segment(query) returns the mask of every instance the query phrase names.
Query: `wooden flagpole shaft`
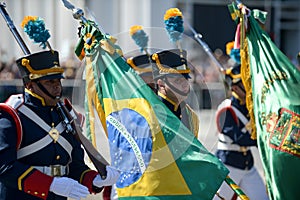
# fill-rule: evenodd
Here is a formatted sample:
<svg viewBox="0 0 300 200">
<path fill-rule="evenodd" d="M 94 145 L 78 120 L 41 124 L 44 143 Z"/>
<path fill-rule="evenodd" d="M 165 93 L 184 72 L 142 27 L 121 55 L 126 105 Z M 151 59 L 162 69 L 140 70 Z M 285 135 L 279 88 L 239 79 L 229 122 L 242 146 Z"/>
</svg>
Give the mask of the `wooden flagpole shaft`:
<svg viewBox="0 0 300 200">
<path fill-rule="evenodd" d="M 95 148 L 92 144 L 82 133 L 81 128 L 76 122 L 64 104 L 60 101 L 57 104 L 58 110 L 60 114 L 63 119 L 68 132 L 72 133 L 76 138 L 83 146 L 92 162 L 99 173 L 101 175 L 102 179 L 105 179 L 107 174 L 106 167 L 106 165 L 110 165 L 109 164 L 104 158 Z"/>
<path fill-rule="evenodd" d="M 250 200 L 249 198 L 241 189 L 228 175 L 225 179 L 225 181 L 230 187 L 238 196 L 241 200 Z"/>
</svg>

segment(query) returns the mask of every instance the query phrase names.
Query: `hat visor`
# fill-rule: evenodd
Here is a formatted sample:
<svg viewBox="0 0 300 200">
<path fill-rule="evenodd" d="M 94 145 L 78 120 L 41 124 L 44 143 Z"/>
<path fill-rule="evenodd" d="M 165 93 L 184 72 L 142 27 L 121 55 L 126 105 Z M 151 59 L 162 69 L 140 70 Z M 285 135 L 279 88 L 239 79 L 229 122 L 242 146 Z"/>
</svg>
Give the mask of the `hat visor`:
<svg viewBox="0 0 300 200">
<path fill-rule="evenodd" d="M 65 77 L 60 73 L 56 74 L 48 75 L 38 78 L 38 80 L 44 80 L 59 79 L 64 79 Z"/>
</svg>

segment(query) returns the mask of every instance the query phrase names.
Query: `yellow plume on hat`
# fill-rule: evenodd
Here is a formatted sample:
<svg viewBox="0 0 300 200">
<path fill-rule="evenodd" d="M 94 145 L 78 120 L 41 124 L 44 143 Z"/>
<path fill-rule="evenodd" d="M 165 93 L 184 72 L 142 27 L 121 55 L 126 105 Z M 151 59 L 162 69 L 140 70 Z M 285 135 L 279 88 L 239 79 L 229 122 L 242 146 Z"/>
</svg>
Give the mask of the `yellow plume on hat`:
<svg viewBox="0 0 300 200">
<path fill-rule="evenodd" d="M 234 47 L 234 41 L 230 41 L 232 42 L 228 42 L 226 45 L 226 54 L 229 55 L 230 55 L 231 51 Z"/>
<path fill-rule="evenodd" d="M 29 21 L 36 21 L 38 18 L 38 16 L 25 16 L 23 19 L 22 24 L 21 22 L 21 27 L 24 28 L 25 26 L 26 25 L 27 25 Z"/>
<path fill-rule="evenodd" d="M 143 30 L 143 27 L 139 25 L 135 25 L 130 27 L 130 31 L 129 31 L 131 36 L 135 34 L 137 31 L 142 30 Z"/>
<path fill-rule="evenodd" d="M 182 15 L 181 11 L 177 8 L 171 8 L 167 10 L 164 16 L 164 20 L 168 20 L 169 18 L 178 16 L 182 17 Z"/>
</svg>

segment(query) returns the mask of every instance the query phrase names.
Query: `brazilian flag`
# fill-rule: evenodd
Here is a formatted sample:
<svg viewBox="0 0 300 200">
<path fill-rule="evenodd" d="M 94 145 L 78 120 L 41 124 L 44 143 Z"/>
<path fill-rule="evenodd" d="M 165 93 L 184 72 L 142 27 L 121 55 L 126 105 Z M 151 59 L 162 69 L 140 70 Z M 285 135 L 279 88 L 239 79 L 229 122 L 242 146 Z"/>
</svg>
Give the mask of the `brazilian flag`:
<svg viewBox="0 0 300 200">
<path fill-rule="evenodd" d="M 268 191 L 270 199 L 275 200 L 290 200 L 299 199 L 300 193 L 298 183 L 300 179 L 300 172 L 299 174 L 300 163 L 300 72 L 290 61 L 277 47 L 272 41 L 268 35 L 262 28 L 262 24 L 265 19 L 266 13 L 258 10 L 249 11 L 246 7 L 241 7 L 241 10 L 248 11 L 244 14 L 232 6 L 230 10 L 236 14 L 231 16 L 238 16 L 241 27 L 246 31 L 241 33 L 242 38 L 241 49 L 242 66 L 241 68 L 242 76 L 247 93 L 247 104 L 251 118 L 253 131 L 253 137 L 258 139 L 258 145 L 263 164 Z"/>
<path fill-rule="evenodd" d="M 181 122 L 157 97 L 153 92 L 126 62 L 121 55 L 121 49 L 115 45 L 115 41 L 111 36 L 102 34 L 94 23 L 90 22 L 81 30 L 81 37 L 75 51 L 80 58 L 85 58 L 86 64 L 86 107 L 88 126 L 92 125 L 95 116 L 99 116 L 103 127 L 106 131 L 110 146 L 111 164 L 122 173 L 116 184 L 119 199 L 197 199 L 205 200 L 212 199 L 228 173 L 227 169 L 215 156 L 208 152 L 192 133 Z M 93 130 L 89 130 L 93 135 Z"/>
</svg>

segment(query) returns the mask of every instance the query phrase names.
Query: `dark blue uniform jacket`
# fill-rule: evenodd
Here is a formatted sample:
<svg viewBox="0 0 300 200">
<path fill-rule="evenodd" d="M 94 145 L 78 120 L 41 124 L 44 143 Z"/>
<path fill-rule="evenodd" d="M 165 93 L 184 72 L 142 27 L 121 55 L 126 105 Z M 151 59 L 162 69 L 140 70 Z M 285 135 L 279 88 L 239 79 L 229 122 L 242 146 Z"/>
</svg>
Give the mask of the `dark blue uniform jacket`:
<svg viewBox="0 0 300 200">
<path fill-rule="evenodd" d="M 232 140 L 232 144 L 236 144 L 245 147 L 256 146 L 256 140 L 251 139 L 251 135 L 248 131 L 244 133 L 242 130 L 244 128 L 244 124 L 228 109 L 224 109 L 217 112 L 217 121 L 221 126 L 219 127 L 221 134 L 228 136 Z M 241 169 L 251 169 L 254 163 L 253 156 L 250 149 L 245 152 L 234 151 L 228 150 L 217 150 L 216 155 L 222 162 L 230 166 L 235 167 Z M 231 106 L 234 106 L 236 108 L 249 120 L 248 111 L 245 105 L 241 105 L 239 100 L 233 97 L 231 99 Z M 223 142 L 220 139 L 219 142 Z M 235 121 L 238 120 L 238 124 L 237 121 Z"/>
<path fill-rule="evenodd" d="M 2 110 L 0 113 L 0 200 L 23 200 L 52 199 L 68 199 L 64 197 L 58 196 L 48 190 L 54 177 L 46 175 L 31 166 L 69 165 L 69 173 L 67 176 L 76 180 L 85 185 L 93 192 L 92 187 L 92 180 L 97 174 L 97 172 L 90 170 L 88 166 L 84 164 L 84 152 L 79 143 L 72 134 L 65 131 L 61 134 L 73 147 L 71 158 L 65 149 L 56 142 L 51 143 L 42 149 L 18 160 L 16 151 L 17 139 L 16 126 L 11 116 Z M 55 126 L 62 121 L 55 107 L 43 106 L 41 100 L 32 96 L 25 92 L 24 97 L 25 105 L 34 112 L 50 126 L 54 125 Z M 19 112 L 19 116 L 21 120 L 23 131 L 22 135 L 21 148 L 41 139 L 48 133 L 40 127 L 33 121 Z"/>
</svg>

